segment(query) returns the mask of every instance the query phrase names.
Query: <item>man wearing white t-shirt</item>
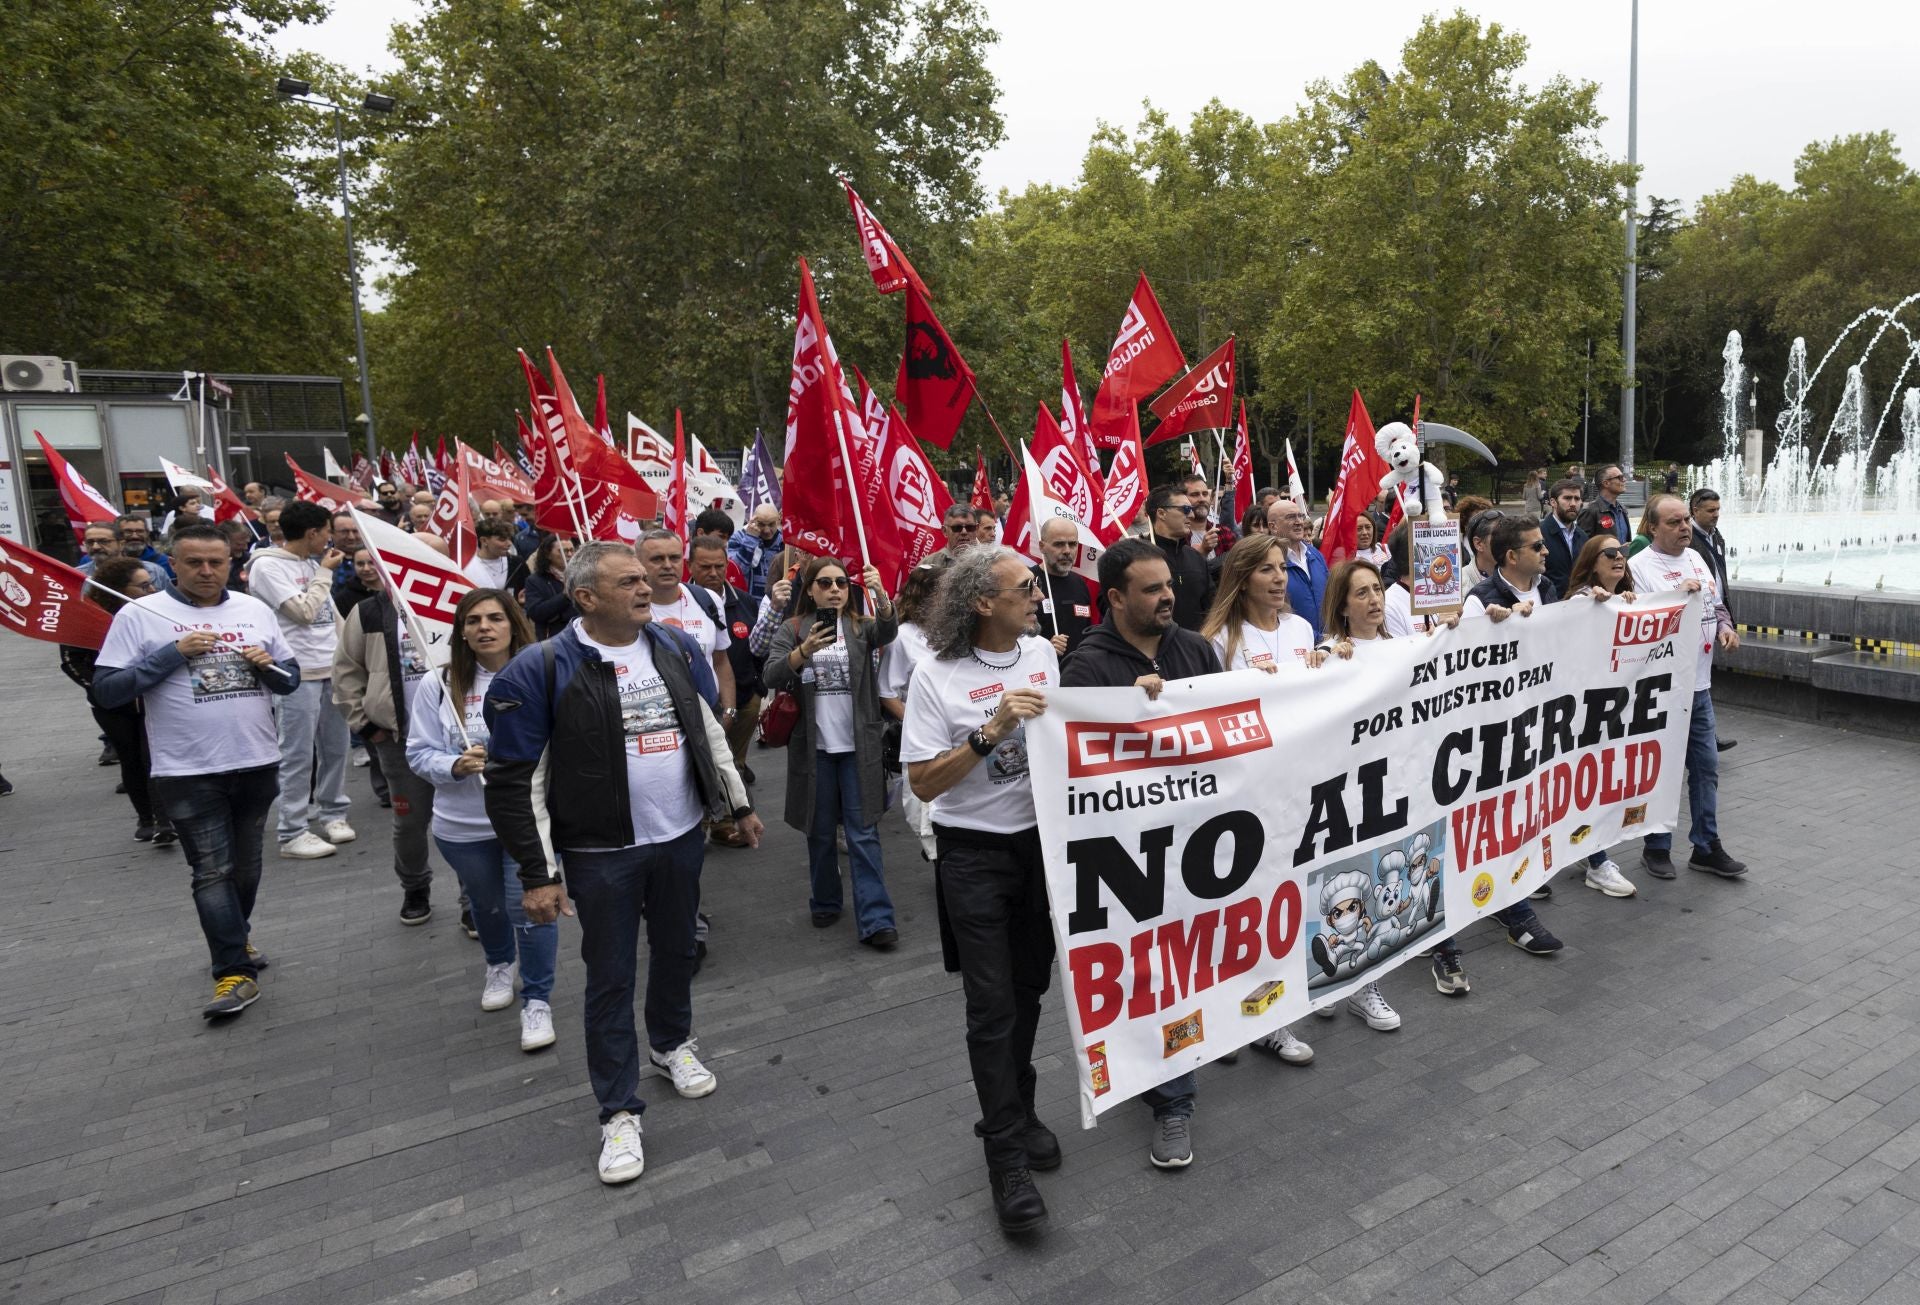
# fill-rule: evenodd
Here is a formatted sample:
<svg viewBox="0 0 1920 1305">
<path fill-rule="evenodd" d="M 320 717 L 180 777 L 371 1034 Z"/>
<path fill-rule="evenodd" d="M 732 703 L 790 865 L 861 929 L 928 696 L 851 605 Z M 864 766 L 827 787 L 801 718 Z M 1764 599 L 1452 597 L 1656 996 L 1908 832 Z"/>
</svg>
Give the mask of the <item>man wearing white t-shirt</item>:
<svg viewBox="0 0 1920 1305">
<path fill-rule="evenodd" d="M 1468 618 L 1485 615 L 1490 607 L 1499 607 L 1525 615 L 1556 601 L 1557 595 L 1544 574 L 1547 551 L 1538 521 L 1517 517 L 1498 518 L 1489 538 L 1488 550 L 1491 572 L 1472 586 L 1463 603 L 1462 616 Z"/>
<path fill-rule="evenodd" d="M 693 639 L 707 657 L 718 690 L 720 718 L 724 727 L 730 727 L 736 718 L 735 681 L 727 651 L 732 637 L 718 603 L 706 592 L 683 582 L 684 546 L 677 534 L 658 528 L 644 534 L 636 547 L 650 587 L 653 621 L 678 629 Z"/>
<path fill-rule="evenodd" d="M 475 554 L 463 570 L 467 578 L 477 587 L 505 589 L 511 562 L 514 540 L 513 530 L 505 521 L 483 520 L 475 525 Z"/>
<path fill-rule="evenodd" d="M 337 611 L 331 596 L 334 573 L 344 555 L 331 547 L 331 518 L 326 509 L 298 499 L 283 508 L 279 522 L 285 544 L 256 551 L 249 568 L 249 588 L 279 619 L 283 636 L 300 662 L 302 681 L 297 691 L 283 698 L 278 711 L 280 811 L 277 834 L 282 858 L 315 859 L 334 855 L 334 846 L 358 837 L 346 818 L 350 805 L 344 784 L 351 735 L 345 717 L 332 704 L 331 677 L 337 642 Z M 317 819 L 322 833 L 316 836 L 308 826 Z"/>
<path fill-rule="evenodd" d="M 274 797 L 280 752 L 268 693 L 292 694 L 300 683 L 300 667 L 273 613 L 253 597 L 226 591 L 230 552 L 225 536 L 212 526 L 193 524 L 176 533 L 173 552 L 177 593 L 157 593 L 128 604 L 117 613 L 96 665 L 93 694 L 106 710 L 142 697 L 151 755 L 151 788 L 156 805 L 174 825 L 192 870 L 192 891 L 215 977 L 214 997 L 203 1013 L 209 1018 L 236 1014 L 259 997 L 258 970 L 266 962 L 249 941 L 250 919 L 259 885 L 265 818 Z"/>
<path fill-rule="evenodd" d="M 1036 1074 L 1031 1062 L 1041 998 L 1049 986 L 1055 945 L 1029 774 L 1024 722 L 1045 710 L 1045 690 L 1059 684 L 1059 661 L 1047 639 L 1024 635 L 1035 617 L 1036 583 L 1024 560 L 1010 548 L 977 544 L 956 556 L 944 575 L 924 625 L 933 656 L 918 665 L 907 700 L 901 754 L 914 795 L 928 804 L 939 850 L 937 877 L 945 968 L 961 973 L 966 1000 L 967 1046 L 981 1118 L 974 1131 L 983 1140 L 996 1216 L 1005 1232 L 1027 1231 L 1046 1219 L 1046 1207 L 1030 1171 L 1055 1169 L 1062 1159 L 1057 1139 L 1035 1114 Z"/>
<path fill-rule="evenodd" d="M 1722 602 L 1712 569 L 1691 547 L 1691 525 L 1686 503 L 1675 495 L 1657 495 L 1648 506 L 1653 532 L 1649 546 L 1630 560 L 1634 591 L 1643 595 L 1678 590 L 1702 594 L 1701 624 L 1696 636 L 1697 666 L 1686 754 L 1687 793 L 1690 816 L 1691 867 L 1732 879 L 1745 874 L 1746 866 L 1726 852 L 1717 833 L 1718 752 L 1711 689 L 1712 657 L 1716 645 L 1731 650 L 1739 646 L 1738 634 Z M 1643 862 L 1649 873 L 1666 880 L 1676 877 L 1670 856 L 1672 833 L 1648 834 L 1643 845 Z"/>
<path fill-rule="evenodd" d="M 710 664 L 685 633 L 653 622 L 650 588 L 632 548 L 597 540 L 580 546 L 568 563 L 565 582 L 580 617 L 555 637 L 522 650 L 489 684 L 483 709 L 490 734 L 484 779 L 487 817 L 520 871 L 524 917 L 535 925 L 552 922 L 569 894 L 577 907 L 587 979 L 585 1010 L 587 1069 L 600 1110 L 602 1145 L 597 1171 L 605 1184 L 630 1182 L 643 1172 L 638 1081 L 643 1064 L 634 1021 L 637 940 L 644 919 L 649 953 L 644 1007 L 650 1067 L 689 1099 L 713 1092 L 718 1080 L 696 1057 L 690 984 L 696 960 L 696 922 L 703 855 L 702 818 L 730 819 L 750 845 L 757 846 L 764 826 L 751 808 L 717 717 Z"/>
</svg>

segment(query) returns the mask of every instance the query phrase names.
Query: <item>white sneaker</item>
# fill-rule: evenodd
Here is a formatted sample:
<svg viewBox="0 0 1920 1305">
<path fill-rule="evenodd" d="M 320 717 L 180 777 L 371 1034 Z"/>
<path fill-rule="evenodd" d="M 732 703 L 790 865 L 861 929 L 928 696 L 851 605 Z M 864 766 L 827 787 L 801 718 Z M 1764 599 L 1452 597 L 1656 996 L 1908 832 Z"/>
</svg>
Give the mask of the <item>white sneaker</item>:
<svg viewBox="0 0 1920 1305">
<path fill-rule="evenodd" d="M 521 1013 L 521 1032 L 520 1045 L 523 1052 L 537 1051 L 553 1044 L 556 1039 L 550 1005 L 544 1001 L 533 999 L 525 1003 Z"/>
<path fill-rule="evenodd" d="M 351 764 L 354 768 L 366 768 L 370 763 L 370 752 L 365 748 L 353 749 Z"/>
<path fill-rule="evenodd" d="M 346 819 L 342 818 L 324 823 L 321 832 L 326 841 L 336 845 L 351 842 L 357 840 L 357 833 Z"/>
<path fill-rule="evenodd" d="M 335 855 L 336 849 L 331 843 L 309 831 L 303 831 L 292 839 L 280 844 L 279 855 L 285 859 L 319 859 Z"/>
<path fill-rule="evenodd" d="M 1286 1063 L 1300 1065 L 1309 1064 L 1314 1058 L 1314 1052 L 1310 1045 L 1296 1038 L 1289 1027 L 1284 1026 L 1274 1032 L 1255 1041 L 1253 1045 L 1257 1048 L 1275 1055 Z"/>
<path fill-rule="evenodd" d="M 1598 867 L 1589 866 L 1585 873 L 1586 885 L 1609 896 L 1620 898 L 1633 897 L 1637 892 L 1636 886 L 1626 878 L 1617 863 L 1609 859 Z"/>
<path fill-rule="evenodd" d="M 644 1170 L 644 1160 L 640 1120 L 631 1113 L 622 1111 L 615 1114 L 611 1120 L 601 1126 L 603 1145 L 598 1161 L 598 1172 L 601 1182 L 611 1185 L 628 1182 L 638 1178 Z"/>
<path fill-rule="evenodd" d="M 1330 1006 L 1317 1008 L 1312 1011 L 1315 1016 L 1324 1020 L 1330 1020 L 1335 1018 L 1337 1014 L 1337 1008 Z"/>
<path fill-rule="evenodd" d="M 1367 1022 L 1370 1027 L 1379 1031 L 1390 1031 L 1398 1029 L 1401 1023 L 1400 1017 L 1386 1001 L 1374 982 L 1347 998 L 1347 1006 L 1350 1011 Z"/>
<path fill-rule="evenodd" d="M 512 962 L 487 966 L 480 1007 L 485 1011 L 498 1011 L 506 1008 L 513 1003 L 514 992 L 515 966 Z"/>
<path fill-rule="evenodd" d="M 717 1086 L 717 1077 L 706 1069 L 696 1057 L 696 1041 L 690 1037 L 685 1043 L 665 1053 L 649 1051 L 649 1060 L 656 1071 L 671 1079 L 678 1094 L 686 1098 L 698 1098 L 710 1094 Z"/>
</svg>

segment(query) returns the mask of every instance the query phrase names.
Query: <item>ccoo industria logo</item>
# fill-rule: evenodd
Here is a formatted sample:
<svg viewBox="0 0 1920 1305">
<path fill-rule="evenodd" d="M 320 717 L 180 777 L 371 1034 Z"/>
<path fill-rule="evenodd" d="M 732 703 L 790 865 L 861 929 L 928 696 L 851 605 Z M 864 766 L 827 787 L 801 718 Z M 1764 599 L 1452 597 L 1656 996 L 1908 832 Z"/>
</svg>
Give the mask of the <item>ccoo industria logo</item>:
<svg viewBox="0 0 1920 1305">
<path fill-rule="evenodd" d="M 1140 769 L 1211 762 L 1271 747 L 1272 741 L 1257 700 L 1250 700 L 1136 723 L 1104 722 L 1066 722 L 1069 778 L 1082 778 Z"/>
</svg>

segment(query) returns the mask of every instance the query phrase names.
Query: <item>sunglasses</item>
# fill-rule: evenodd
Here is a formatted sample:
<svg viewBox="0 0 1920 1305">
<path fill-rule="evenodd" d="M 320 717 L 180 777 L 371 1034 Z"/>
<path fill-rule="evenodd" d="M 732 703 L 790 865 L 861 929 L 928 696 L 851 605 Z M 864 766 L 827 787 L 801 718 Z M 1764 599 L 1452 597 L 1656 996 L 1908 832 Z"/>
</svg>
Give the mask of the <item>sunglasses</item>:
<svg viewBox="0 0 1920 1305">
<path fill-rule="evenodd" d="M 1016 592 L 1028 594 L 1032 594 L 1036 583 L 1034 578 L 1030 577 L 1019 585 L 993 590 L 995 594 L 1010 592 Z"/>
<path fill-rule="evenodd" d="M 975 524 L 957 523 L 948 523 L 944 528 L 949 534 L 974 534 L 977 528 Z"/>
<path fill-rule="evenodd" d="M 1610 561 L 1623 559 L 1624 555 L 1623 550 L 1616 548 L 1609 548 L 1601 550 L 1597 556 Z"/>
<path fill-rule="evenodd" d="M 1174 505 L 1169 505 L 1162 510 L 1169 511 L 1180 512 L 1186 515 L 1191 516 L 1199 512 L 1201 509 L 1191 505 L 1178 506 Z"/>
<path fill-rule="evenodd" d="M 849 578 L 844 576 L 832 577 L 823 576 L 816 578 L 814 583 L 816 587 L 847 588 L 851 585 Z"/>
</svg>

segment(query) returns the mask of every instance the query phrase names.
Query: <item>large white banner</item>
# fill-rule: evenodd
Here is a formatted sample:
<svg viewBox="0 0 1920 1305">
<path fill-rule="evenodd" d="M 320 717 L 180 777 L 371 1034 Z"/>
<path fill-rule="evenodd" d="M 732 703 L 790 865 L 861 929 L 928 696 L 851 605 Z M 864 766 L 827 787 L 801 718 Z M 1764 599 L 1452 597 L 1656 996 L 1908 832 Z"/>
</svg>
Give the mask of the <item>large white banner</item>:
<svg viewBox="0 0 1920 1305">
<path fill-rule="evenodd" d="M 1026 723 L 1037 811 L 1086 1126 L 1102 1111 L 1339 999 L 1492 912 L 1520 901 L 1561 869 L 1622 839 L 1671 829 L 1679 803 L 1699 639 L 1698 598 L 1676 593 L 1601 604 L 1581 597 L 1502 622 L 1463 620 L 1457 629 L 1376 644 L 1364 659 L 1173 681 L 1153 703 L 1135 688 L 1050 691 L 1046 713 Z"/>
</svg>

